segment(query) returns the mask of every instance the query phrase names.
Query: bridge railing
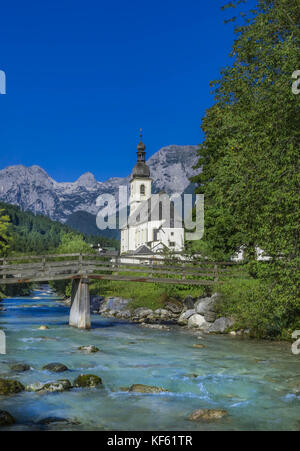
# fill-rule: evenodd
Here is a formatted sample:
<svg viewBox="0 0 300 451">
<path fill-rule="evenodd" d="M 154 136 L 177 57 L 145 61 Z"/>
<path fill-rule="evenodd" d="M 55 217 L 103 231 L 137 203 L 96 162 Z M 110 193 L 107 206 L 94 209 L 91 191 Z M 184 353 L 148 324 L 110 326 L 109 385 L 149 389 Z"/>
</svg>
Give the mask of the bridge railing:
<svg viewBox="0 0 300 451">
<path fill-rule="evenodd" d="M 124 256 L 119 257 L 108 255 L 71 253 L 73 254 L 53 254 L 38 256 L 19 256 L 0 259 L 0 284 L 6 284 L 67 279 L 77 278 L 82 276 L 95 279 L 166 283 L 192 285 L 210 285 L 217 282 L 222 282 L 223 278 L 229 275 L 234 276 L 237 264 L 232 262 L 217 262 L 195 259 L 186 259 L 142 257 Z"/>
</svg>

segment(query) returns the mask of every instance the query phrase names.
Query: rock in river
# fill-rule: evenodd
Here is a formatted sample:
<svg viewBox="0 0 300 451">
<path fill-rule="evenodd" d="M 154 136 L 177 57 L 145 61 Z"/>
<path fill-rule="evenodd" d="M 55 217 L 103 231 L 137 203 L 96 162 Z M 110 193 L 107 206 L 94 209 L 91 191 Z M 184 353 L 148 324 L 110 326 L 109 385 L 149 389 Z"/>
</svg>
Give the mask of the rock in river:
<svg viewBox="0 0 300 451">
<path fill-rule="evenodd" d="M 15 394 L 21 392 L 25 390 L 25 388 L 19 381 L 6 379 L 0 379 L 0 395 L 6 395 Z"/>
<path fill-rule="evenodd" d="M 135 384 L 131 386 L 128 391 L 130 392 L 143 393 L 159 393 L 165 392 L 169 391 L 165 389 L 160 387 L 144 385 L 142 384 Z"/>
<path fill-rule="evenodd" d="M 202 328 L 206 326 L 207 324 L 204 318 L 205 317 L 198 314 L 195 314 L 191 316 L 188 321 L 188 328 Z"/>
<path fill-rule="evenodd" d="M 55 423 L 70 423 L 70 421 L 69 420 L 65 418 L 55 417 L 45 417 L 47 418 L 43 418 L 43 419 L 36 422 L 37 425 L 46 426 Z"/>
<path fill-rule="evenodd" d="M 207 347 L 205 345 L 199 344 L 194 344 L 193 347 L 196 348 L 200 349 L 204 349 Z"/>
<path fill-rule="evenodd" d="M 221 317 L 214 322 L 209 329 L 208 328 L 209 333 L 226 333 L 226 331 L 232 327 L 234 323 L 234 320 L 230 318 L 222 317 Z"/>
<path fill-rule="evenodd" d="M 83 351 L 90 354 L 99 352 L 100 351 L 97 347 L 93 345 L 88 345 L 90 346 L 82 346 L 78 348 L 78 350 Z"/>
<path fill-rule="evenodd" d="M 0 427 L 6 426 L 10 426 L 16 423 L 16 422 L 15 418 L 6 411 L 0 410 Z"/>
<path fill-rule="evenodd" d="M 228 415 L 226 410 L 202 409 L 193 412 L 192 413 L 188 418 L 189 420 L 196 421 L 211 421 L 218 420 Z"/>
<path fill-rule="evenodd" d="M 163 330 L 168 330 L 169 332 L 170 328 L 164 325 L 158 324 L 153 324 L 141 323 L 141 327 L 152 329 Z"/>
<path fill-rule="evenodd" d="M 26 387 L 26 391 L 33 391 L 38 393 L 45 392 L 62 392 L 70 390 L 72 386 L 69 380 L 57 380 L 57 381 L 44 384 L 39 383 L 37 384 L 32 384 Z"/>
<path fill-rule="evenodd" d="M 76 387 L 87 388 L 87 387 L 91 388 L 95 388 L 102 385 L 102 381 L 100 377 L 93 375 L 79 375 L 75 380 L 73 385 Z"/>
<path fill-rule="evenodd" d="M 46 365 L 41 369 L 45 370 L 58 373 L 68 371 L 68 367 L 63 364 L 59 363 L 51 363 Z"/>
<path fill-rule="evenodd" d="M 190 317 L 196 313 L 194 309 L 189 309 L 181 314 L 178 320 L 178 323 L 181 325 L 185 325 L 187 324 Z"/>
<path fill-rule="evenodd" d="M 15 364 L 11 366 L 11 370 L 17 372 L 25 372 L 30 370 L 30 366 L 26 364 L 24 364 L 18 363 L 20 364 Z"/>
</svg>

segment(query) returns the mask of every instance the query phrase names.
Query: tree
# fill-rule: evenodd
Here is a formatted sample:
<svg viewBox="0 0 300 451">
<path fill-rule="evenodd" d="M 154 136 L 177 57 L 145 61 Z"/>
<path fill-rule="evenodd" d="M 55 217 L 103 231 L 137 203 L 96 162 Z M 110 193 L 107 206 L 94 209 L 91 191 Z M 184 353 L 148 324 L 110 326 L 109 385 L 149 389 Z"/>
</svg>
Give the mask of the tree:
<svg viewBox="0 0 300 451">
<path fill-rule="evenodd" d="M 0 253 L 2 254 L 8 249 L 10 240 L 9 231 L 9 225 L 10 227 L 9 221 L 9 217 L 6 215 L 4 215 L 4 210 L 0 209 Z"/>
<path fill-rule="evenodd" d="M 62 254 L 75 253 L 91 253 L 91 249 L 89 244 L 85 241 L 84 240 L 82 236 L 72 232 L 70 233 L 66 233 L 62 235 L 61 239 L 61 243 L 59 247 L 57 248 L 57 252 Z"/>
<path fill-rule="evenodd" d="M 289 0 L 261 0 L 244 25 L 235 27 L 237 38 L 233 47 L 232 55 L 235 59 L 233 65 L 222 70 L 220 80 L 213 82 L 215 90 L 215 104 L 207 113 L 202 125 L 205 135 L 205 140 L 199 151 L 198 167 L 203 167 L 203 172 L 192 180 L 198 184 L 197 192 L 205 193 L 206 218 L 205 239 L 210 243 L 212 252 L 231 255 L 241 244 L 245 245 L 251 257 L 256 246 L 262 247 L 268 254 L 277 258 L 284 255 L 288 260 L 299 256 L 300 237 L 299 233 L 300 215 L 299 211 L 300 191 L 299 151 L 300 145 L 300 97 L 295 96 L 291 91 L 292 74 L 299 65 L 300 57 L 300 3 Z"/>
<path fill-rule="evenodd" d="M 300 244 L 300 173 L 299 160 L 300 138 L 300 97 L 292 93 L 292 73 L 299 68 L 300 56 L 300 3 L 293 0 L 259 0 L 255 9 L 245 16 L 235 29 L 236 39 L 232 49 L 233 64 L 222 70 L 220 79 L 212 83 L 215 94 L 215 103 L 208 111 L 202 123 L 205 139 L 199 150 L 198 166 L 203 168 L 202 173 L 191 181 L 197 182 L 197 192 L 205 194 L 205 236 L 206 247 L 212 256 L 228 258 L 243 245 L 252 264 L 251 273 L 265 282 L 268 288 L 265 292 L 274 305 L 273 313 L 280 317 L 278 324 L 291 325 L 300 314 L 299 288 Z M 268 265 L 256 264 L 255 259 L 255 250 L 258 246 L 273 259 Z M 228 4 L 236 9 L 241 1 Z"/>
</svg>

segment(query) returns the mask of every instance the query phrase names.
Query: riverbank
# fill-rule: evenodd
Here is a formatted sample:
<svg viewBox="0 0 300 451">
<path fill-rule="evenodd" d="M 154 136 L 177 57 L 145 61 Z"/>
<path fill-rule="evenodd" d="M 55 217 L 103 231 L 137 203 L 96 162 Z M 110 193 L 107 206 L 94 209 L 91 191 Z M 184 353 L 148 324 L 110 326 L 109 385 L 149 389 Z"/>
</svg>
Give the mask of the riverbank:
<svg viewBox="0 0 300 451">
<path fill-rule="evenodd" d="M 209 297 L 194 298 L 188 295 L 184 300 L 167 300 L 164 304 L 164 308 L 154 309 L 146 307 L 132 308 L 132 304 L 131 300 L 118 297 L 91 296 L 91 313 L 98 314 L 106 318 L 114 318 L 140 324 L 142 327 L 161 330 L 169 330 L 172 326 L 176 325 L 182 328 L 197 332 L 202 332 L 206 334 L 229 334 L 233 336 L 249 336 L 250 330 L 232 330 L 235 323 L 233 317 L 218 317 L 218 307 L 220 303 L 220 295 L 216 293 Z M 67 305 L 70 305 L 70 299 L 65 301 Z"/>
</svg>

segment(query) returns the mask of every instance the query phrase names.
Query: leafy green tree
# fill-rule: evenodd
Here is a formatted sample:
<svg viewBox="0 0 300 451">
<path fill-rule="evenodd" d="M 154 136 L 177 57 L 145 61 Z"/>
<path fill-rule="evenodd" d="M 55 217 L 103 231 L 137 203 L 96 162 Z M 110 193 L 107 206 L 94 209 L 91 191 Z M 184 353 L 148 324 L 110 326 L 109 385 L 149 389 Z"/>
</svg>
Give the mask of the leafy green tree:
<svg viewBox="0 0 300 451">
<path fill-rule="evenodd" d="M 89 253 L 91 252 L 91 248 L 89 244 L 83 239 L 83 237 L 77 234 L 71 232 L 69 233 L 63 234 L 61 238 L 61 243 L 60 245 L 57 249 L 57 253 L 65 254 L 72 253 Z"/>
<path fill-rule="evenodd" d="M 205 249 L 216 258 L 229 258 L 243 245 L 251 263 L 251 274 L 263 281 L 267 286 L 268 298 L 280 303 L 277 309 L 284 321 L 276 324 L 290 325 L 300 313 L 299 297 L 300 235 L 300 175 L 299 160 L 300 138 L 300 97 L 292 93 L 292 73 L 299 68 L 300 56 L 300 2 L 292 0 L 260 0 L 252 11 L 241 18 L 235 28 L 236 39 L 232 51 L 233 64 L 222 70 L 220 79 L 212 83 L 215 93 L 215 103 L 208 111 L 202 123 L 205 139 L 199 150 L 198 168 L 203 167 L 203 172 L 192 180 L 197 183 L 197 192 L 205 194 Z M 267 266 L 254 263 L 257 246 L 273 259 Z M 236 9 L 241 1 L 226 5 Z"/>
<path fill-rule="evenodd" d="M 9 222 L 9 218 L 8 216 L 4 214 L 4 210 L 0 208 L 0 254 L 3 254 L 8 249 L 10 240 L 9 231 L 10 224 Z"/>
</svg>

